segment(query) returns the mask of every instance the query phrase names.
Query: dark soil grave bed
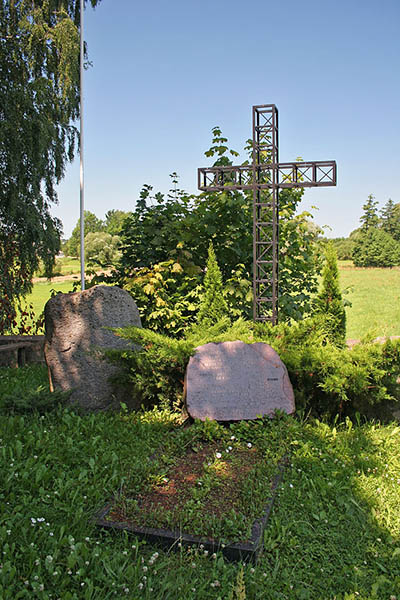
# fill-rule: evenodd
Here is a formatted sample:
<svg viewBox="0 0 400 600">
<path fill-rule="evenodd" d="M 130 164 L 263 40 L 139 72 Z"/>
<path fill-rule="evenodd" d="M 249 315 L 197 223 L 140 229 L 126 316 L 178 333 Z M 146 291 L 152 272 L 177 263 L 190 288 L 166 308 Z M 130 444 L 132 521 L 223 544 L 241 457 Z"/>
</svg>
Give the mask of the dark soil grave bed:
<svg viewBox="0 0 400 600">
<path fill-rule="evenodd" d="M 138 488 L 137 479 L 135 485 L 127 485 L 120 494 L 112 499 L 96 516 L 96 524 L 101 527 L 126 531 L 146 540 L 178 549 L 182 545 L 202 545 L 210 554 L 220 550 L 229 560 L 255 559 L 262 548 L 264 529 L 270 515 L 279 482 L 281 481 L 286 460 L 281 457 L 266 457 L 262 450 L 252 444 L 237 440 L 233 435 L 231 441 L 191 442 L 189 447 L 175 455 L 172 451 L 152 457 L 153 466 Z"/>
</svg>

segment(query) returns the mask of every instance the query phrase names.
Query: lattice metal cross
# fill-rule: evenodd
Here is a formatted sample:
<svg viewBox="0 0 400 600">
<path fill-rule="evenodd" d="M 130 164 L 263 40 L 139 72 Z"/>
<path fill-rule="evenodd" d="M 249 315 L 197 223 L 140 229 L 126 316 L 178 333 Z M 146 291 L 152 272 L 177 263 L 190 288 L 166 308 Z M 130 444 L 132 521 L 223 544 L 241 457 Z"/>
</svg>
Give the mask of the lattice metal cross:
<svg viewBox="0 0 400 600">
<path fill-rule="evenodd" d="M 253 190 L 253 316 L 255 320 L 269 320 L 275 325 L 278 319 L 279 215 L 279 188 L 299 188 L 336 185 L 336 161 L 326 161 L 279 163 L 278 148 L 278 110 L 274 104 L 253 106 L 253 145 L 252 164 L 239 166 L 222 166 L 198 169 L 198 188 L 203 191 Z"/>
</svg>

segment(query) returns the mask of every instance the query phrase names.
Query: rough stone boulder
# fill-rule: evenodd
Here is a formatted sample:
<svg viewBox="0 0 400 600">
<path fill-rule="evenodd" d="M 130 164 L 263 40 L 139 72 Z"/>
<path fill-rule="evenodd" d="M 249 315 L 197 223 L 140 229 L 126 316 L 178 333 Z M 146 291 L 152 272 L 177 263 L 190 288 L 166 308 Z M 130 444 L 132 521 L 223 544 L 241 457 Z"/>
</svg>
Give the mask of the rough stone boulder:
<svg viewBox="0 0 400 600">
<path fill-rule="evenodd" d="M 129 326 L 141 326 L 140 317 L 136 304 L 128 292 L 117 287 L 96 286 L 85 291 L 68 294 L 58 294 L 49 300 L 45 307 L 45 357 L 49 372 L 51 390 L 72 390 L 69 402 L 78 405 L 87 410 L 96 411 L 119 407 L 120 401 L 132 405 L 127 391 L 123 392 L 121 388 L 116 389 L 107 379 L 116 372 L 117 367 L 107 362 L 102 356 L 102 349 L 117 349 L 131 346 L 128 342 L 118 337 L 108 329 Z"/>
</svg>

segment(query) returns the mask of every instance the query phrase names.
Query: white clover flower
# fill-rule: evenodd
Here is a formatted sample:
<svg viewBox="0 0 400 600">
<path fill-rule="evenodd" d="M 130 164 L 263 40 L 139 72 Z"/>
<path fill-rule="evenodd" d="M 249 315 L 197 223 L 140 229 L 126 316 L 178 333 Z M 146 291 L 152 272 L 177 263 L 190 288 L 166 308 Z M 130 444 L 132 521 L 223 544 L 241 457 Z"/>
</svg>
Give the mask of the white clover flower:
<svg viewBox="0 0 400 600">
<path fill-rule="evenodd" d="M 143 566 L 142 570 L 143 568 L 143 572 L 147 572 L 148 568 L 147 566 Z"/>
<path fill-rule="evenodd" d="M 36 523 L 36 519 L 35 518 L 31 518 L 31 521 L 34 525 Z"/>
<path fill-rule="evenodd" d="M 236 439 L 234 435 L 232 435 L 230 439 L 233 441 Z"/>
<path fill-rule="evenodd" d="M 231 452 L 233 448 L 232 447 L 232 446 L 228 446 L 228 448 Z"/>
<path fill-rule="evenodd" d="M 143 583 L 139 583 L 138 586 L 138 587 L 140 590 L 143 589 L 144 586 Z"/>
<path fill-rule="evenodd" d="M 249 443 L 247 443 L 247 447 L 250 448 L 252 447 L 252 445 L 249 441 Z"/>
<path fill-rule="evenodd" d="M 90 538 L 89 537 L 85 537 L 85 541 L 90 541 Z"/>
<path fill-rule="evenodd" d="M 53 561 L 53 557 L 51 555 L 47 555 L 46 558 L 49 562 L 52 562 Z"/>
<path fill-rule="evenodd" d="M 222 454 L 220 452 L 216 452 L 216 458 L 219 458 L 217 459 L 221 458 Z"/>
</svg>

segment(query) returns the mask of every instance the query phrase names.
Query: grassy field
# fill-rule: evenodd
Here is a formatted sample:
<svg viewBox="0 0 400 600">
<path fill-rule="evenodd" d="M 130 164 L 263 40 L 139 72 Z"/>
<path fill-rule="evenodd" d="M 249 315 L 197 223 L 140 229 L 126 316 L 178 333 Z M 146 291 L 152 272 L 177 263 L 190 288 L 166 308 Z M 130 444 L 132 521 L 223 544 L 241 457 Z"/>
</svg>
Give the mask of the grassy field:
<svg viewBox="0 0 400 600">
<path fill-rule="evenodd" d="M 370 332 L 376 337 L 381 336 L 400 335 L 400 268 L 355 268 L 350 261 L 339 261 L 341 290 L 349 289 L 349 293 L 344 297 L 351 302 L 353 306 L 346 308 L 347 322 L 347 339 L 357 339 Z"/>
<path fill-rule="evenodd" d="M 80 274 L 80 261 L 78 258 L 68 257 L 56 258 L 56 263 L 54 269 L 54 276 Z M 37 277 L 43 277 L 43 270 L 42 266 L 36 274 Z"/>
<path fill-rule="evenodd" d="M 312 420 L 301 421 L 289 416 L 275 421 L 269 419 L 236 425 L 235 436 L 255 447 L 260 436 L 283 438 L 290 453 L 290 461 L 264 534 L 264 549 L 257 564 L 228 563 L 220 552 L 206 553 L 202 547 L 163 549 L 118 532 L 96 529 L 91 517 L 122 484 L 139 480 L 149 468 L 148 457 L 181 431 L 176 414 L 161 409 L 131 414 L 79 414 L 70 409 L 59 408 L 43 414 L 5 412 L 2 400 L 6 394 L 30 392 L 39 384 L 46 385 L 46 370 L 40 366 L 21 369 L 0 369 L 0 503 L 0 536 L 2 551 L 0 570 L 0 596 L 2 600 L 30 599 L 103 600 L 127 598 L 131 600 L 370 600 L 400 598 L 400 459 L 399 455 L 400 429 L 398 425 L 357 424 L 350 421 L 334 425 Z M 195 426 L 184 430 L 188 441 Z"/>
<path fill-rule="evenodd" d="M 52 290 L 53 290 L 65 293 L 72 291 L 74 279 L 60 282 L 54 282 L 45 280 L 35 283 L 31 294 L 26 297 L 26 302 L 33 305 L 34 312 L 37 317 L 41 314 L 47 301 L 51 296 Z"/>
<path fill-rule="evenodd" d="M 400 268 L 389 269 L 377 268 L 355 268 L 350 261 L 339 261 L 340 281 L 342 290 L 349 290 L 345 297 L 353 305 L 346 308 L 347 322 L 347 339 L 359 339 L 370 331 L 374 337 L 381 336 L 400 335 Z M 32 294 L 27 297 L 27 301 L 32 302 L 36 316 L 40 314 L 46 302 L 50 297 L 52 289 L 63 292 L 72 291 L 72 280 L 60 282 L 55 281 L 51 282 L 45 280 L 35 283 Z M 75 282 L 79 277 L 79 260 L 67 258 L 62 260 L 62 272 L 75 272 Z"/>
</svg>

